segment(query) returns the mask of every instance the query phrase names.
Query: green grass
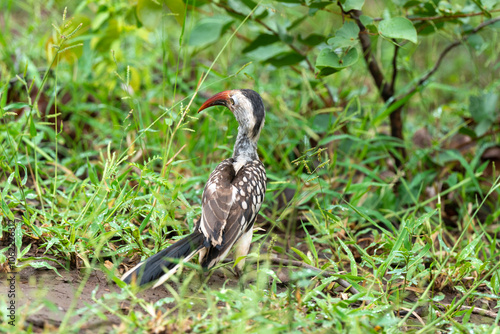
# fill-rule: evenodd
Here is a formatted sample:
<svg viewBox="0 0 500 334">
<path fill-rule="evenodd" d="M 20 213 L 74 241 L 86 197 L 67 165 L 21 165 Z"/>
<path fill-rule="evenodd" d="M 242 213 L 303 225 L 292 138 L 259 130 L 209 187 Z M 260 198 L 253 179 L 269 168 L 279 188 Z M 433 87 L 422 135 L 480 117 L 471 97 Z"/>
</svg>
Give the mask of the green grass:
<svg viewBox="0 0 500 334">
<path fill-rule="evenodd" d="M 381 101 L 363 62 L 323 80 L 335 97 L 334 107 L 324 105 L 325 87 L 305 66 L 275 68 L 259 61 L 262 54 L 242 54 L 244 36 L 256 37 L 257 25 L 251 20 L 236 20 L 215 43 L 191 46 L 192 32 L 201 18 L 226 12 L 212 4 L 188 8 L 182 21 L 171 15 L 161 15 L 157 29 L 149 30 L 137 23 L 135 7 L 121 2 L 68 3 L 68 12 L 62 22 L 60 3 L 19 2 L 0 2 L 0 108 L 0 174 L 1 216 L 4 247 L 0 252 L 0 266 L 6 270 L 8 222 L 15 221 L 16 267 L 37 276 L 50 271 L 55 277 L 68 272 L 77 273 L 72 302 L 52 329 L 47 324 L 44 332 L 76 333 L 96 318 L 115 321 L 93 331 L 130 332 L 317 332 L 321 333 L 470 331 L 487 333 L 497 330 L 500 288 L 499 215 L 499 179 L 494 164 L 482 154 L 497 144 L 498 123 L 484 136 L 472 137 L 469 147 L 459 150 L 454 144 L 460 139 L 456 134 L 470 134 L 470 96 L 493 94 L 498 90 L 498 59 L 492 47 L 474 55 L 464 47 L 451 56 L 432 82 L 412 97 L 405 111 L 404 143 L 390 137 L 385 105 Z M 259 153 L 268 171 L 268 189 L 257 227 L 265 229 L 254 233 L 254 246 L 246 261 L 251 263 L 241 290 L 230 273 L 232 262 L 217 269 L 227 274 L 227 281 L 213 285 L 215 274 L 200 275 L 197 264 L 189 265 L 153 298 L 122 285 L 119 278 L 127 259 L 143 260 L 190 231 L 200 212 L 201 192 L 211 170 L 223 159 L 231 155 L 237 124 L 230 112 L 218 108 L 198 115 L 195 111 L 209 94 L 232 88 L 252 88 L 262 94 L 267 110 L 266 123 L 259 144 Z M 415 79 L 436 61 L 441 36 L 429 36 L 416 48 L 404 48 L 400 81 Z M 29 301 L 18 300 L 16 332 L 36 332 L 35 320 L 41 309 L 58 310 L 47 297 Z M 308 18 L 297 29 L 306 34 L 339 28 L 341 16 L 321 10 L 315 19 Z M 276 13 L 276 24 L 284 24 L 305 15 L 304 8 L 264 2 L 261 7 Z M 291 258 L 329 273 L 321 275 L 311 269 L 294 267 L 285 275 L 268 262 L 269 256 Z M 3 286 L 0 298 L 1 331 L 13 333 L 5 311 L 9 302 Z M 424 126 L 432 140 L 423 148 L 411 141 L 414 133 Z M 409 152 L 402 169 L 395 169 L 393 157 L 401 146 Z M 91 295 L 85 286 L 98 272 L 105 278 Z M 479 317 L 464 305 L 488 309 L 497 316 Z M 354 295 L 334 282 L 341 277 L 360 292 Z M 285 191 L 293 191 L 293 198 L 283 206 L 278 201 Z M 85 293 L 91 302 L 80 306 L 76 300 Z M 391 61 L 387 50 L 381 49 L 380 62 Z M 498 34 L 492 31 L 488 37 L 495 42 Z M 102 288 L 121 286 L 102 294 Z"/>
</svg>

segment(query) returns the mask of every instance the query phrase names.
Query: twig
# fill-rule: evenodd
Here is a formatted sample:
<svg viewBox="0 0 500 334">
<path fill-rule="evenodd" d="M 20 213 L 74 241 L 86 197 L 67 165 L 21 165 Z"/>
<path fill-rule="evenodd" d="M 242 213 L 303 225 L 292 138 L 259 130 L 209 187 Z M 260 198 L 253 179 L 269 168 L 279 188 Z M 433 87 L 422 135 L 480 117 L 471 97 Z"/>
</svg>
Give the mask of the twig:
<svg viewBox="0 0 500 334">
<path fill-rule="evenodd" d="M 360 29 L 358 36 L 363 51 L 363 55 L 369 71 L 374 80 L 384 102 L 388 102 L 392 100 L 394 95 L 394 87 L 397 74 L 397 56 L 399 47 L 397 44 L 396 47 L 393 62 L 393 68 L 392 81 L 389 83 L 386 79 L 382 70 L 376 60 L 375 56 L 372 51 L 372 44 L 367 30 L 360 18 L 362 12 L 358 10 L 353 10 L 346 12 L 356 23 Z M 397 108 L 389 115 L 391 131 L 391 136 L 400 140 L 403 141 L 404 139 L 402 128 L 403 128 L 401 115 L 403 104 Z M 398 155 L 391 152 L 391 155 L 395 162 L 396 167 L 399 168 L 402 166 L 402 160 Z M 404 147 L 400 147 L 397 149 L 402 158 L 406 157 L 406 151 Z M 343 11 L 341 4 L 340 6 Z"/>
<path fill-rule="evenodd" d="M 187 144 L 184 144 L 168 161 L 165 165 L 164 167 L 168 167 L 173 161 L 181 151 L 185 148 Z"/>
<path fill-rule="evenodd" d="M 457 40 L 449 45 L 443 50 L 438 59 L 430 71 L 428 72 L 418 80 L 415 86 L 414 86 L 408 91 L 402 95 L 396 98 L 392 104 L 397 102 L 403 99 L 414 92 L 437 71 L 447 53 L 457 46 L 462 44 L 462 42 L 466 41 L 470 35 L 472 35 L 478 32 L 485 27 L 500 21 L 500 17 L 499 17 L 486 21 L 479 25 L 474 29 L 469 32 L 465 35 L 463 35 L 461 40 Z"/>
<path fill-rule="evenodd" d="M 459 18 L 478 16 L 480 16 L 484 15 L 484 12 L 475 12 L 473 13 L 466 13 L 456 14 L 444 16 L 419 17 L 406 17 L 411 21 L 430 21 L 445 20 L 449 20 Z M 492 13 L 496 12 L 500 12 L 500 8 L 496 10 L 491 10 L 488 12 Z M 374 21 L 381 21 L 384 19 L 379 17 L 380 18 L 373 18 Z"/>
<path fill-rule="evenodd" d="M 394 89 L 397 76 L 397 60 L 398 52 L 400 48 L 398 44 L 397 46 L 395 39 L 393 39 L 394 45 L 395 48 L 393 57 L 392 64 L 393 69 L 392 78 L 389 89 L 390 91 L 394 92 Z"/>
<path fill-rule="evenodd" d="M 411 312 L 420 323 L 424 326 L 425 326 L 425 323 L 418 313 L 415 311 L 411 311 L 413 310 L 403 307 L 400 308 L 403 310 L 409 312 Z"/>
<path fill-rule="evenodd" d="M 380 92 L 384 101 L 387 102 L 392 96 L 394 92 L 390 92 L 390 86 L 387 82 L 381 69 L 375 58 L 374 54 L 372 52 L 372 47 L 370 38 L 367 32 L 366 28 L 363 24 L 360 19 L 362 12 L 358 10 L 353 10 L 347 13 L 354 20 L 360 29 L 358 36 L 361 46 L 363 50 L 363 55 L 368 66 L 369 71 L 372 76 L 374 80 L 376 85 Z"/>
<path fill-rule="evenodd" d="M 472 313 L 477 314 L 495 319 L 498 315 L 497 313 L 484 309 L 476 307 L 466 306 L 462 305 L 459 309 L 460 310 L 469 310 L 473 307 Z M 436 304 L 436 306 L 440 309 L 447 312 L 447 308 L 449 308 L 453 306 L 450 304 Z"/>
</svg>

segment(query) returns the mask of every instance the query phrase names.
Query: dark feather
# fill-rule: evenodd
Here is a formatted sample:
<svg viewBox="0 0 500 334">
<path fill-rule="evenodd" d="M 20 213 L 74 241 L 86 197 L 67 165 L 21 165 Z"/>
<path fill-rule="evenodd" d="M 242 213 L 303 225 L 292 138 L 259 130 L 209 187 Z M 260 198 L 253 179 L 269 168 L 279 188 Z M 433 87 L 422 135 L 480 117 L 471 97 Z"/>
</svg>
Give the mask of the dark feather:
<svg viewBox="0 0 500 334">
<path fill-rule="evenodd" d="M 150 257 L 139 266 L 129 275 L 123 281 L 128 284 L 132 281 L 133 277 L 140 277 L 137 279 L 138 285 L 143 285 L 156 280 L 179 263 L 179 260 L 187 256 L 193 252 L 200 250 L 203 246 L 204 235 L 196 230 L 196 231 L 163 250 Z"/>
<path fill-rule="evenodd" d="M 252 90 L 248 89 L 240 89 L 241 93 L 251 101 L 253 108 L 253 113 L 256 121 L 255 126 L 252 133 L 253 137 L 257 136 L 258 132 L 260 131 L 261 125 L 265 117 L 265 111 L 263 102 L 261 96 L 256 92 Z"/>
<path fill-rule="evenodd" d="M 207 234 L 206 236 L 211 245 L 220 247 L 223 233 L 231 207 L 232 199 L 232 190 L 231 183 L 234 179 L 235 173 L 233 165 L 233 158 L 225 160 L 218 165 L 209 178 L 205 187 L 202 198 L 202 212 L 201 227 Z"/>
</svg>

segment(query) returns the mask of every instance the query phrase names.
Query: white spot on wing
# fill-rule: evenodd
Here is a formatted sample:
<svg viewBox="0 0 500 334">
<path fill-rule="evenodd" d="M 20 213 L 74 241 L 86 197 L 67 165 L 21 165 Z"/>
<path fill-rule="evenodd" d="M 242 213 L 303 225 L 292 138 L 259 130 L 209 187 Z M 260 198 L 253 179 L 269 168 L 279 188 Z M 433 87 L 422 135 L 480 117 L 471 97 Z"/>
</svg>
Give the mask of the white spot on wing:
<svg viewBox="0 0 500 334">
<path fill-rule="evenodd" d="M 208 186 L 207 190 L 210 194 L 215 193 L 217 188 L 217 184 L 214 182 L 212 183 Z"/>
</svg>

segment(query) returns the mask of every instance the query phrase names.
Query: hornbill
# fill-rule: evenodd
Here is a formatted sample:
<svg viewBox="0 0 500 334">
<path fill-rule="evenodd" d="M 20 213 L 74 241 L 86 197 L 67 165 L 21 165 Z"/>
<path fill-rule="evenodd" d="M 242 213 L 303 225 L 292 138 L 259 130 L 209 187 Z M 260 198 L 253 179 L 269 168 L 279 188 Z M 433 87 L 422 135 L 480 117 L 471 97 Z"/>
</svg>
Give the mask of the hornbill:
<svg viewBox="0 0 500 334">
<path fill-rule="evenodd" d="M 263 201 L 266 188 L 266 173 L 263 163 L 259 160 L 257 152 L 257 142 L 264 124 L 265 114 L 263 102 L 259 94 L 249 89 L 222 91 L 211 97 L 199 108 L 198 112 L 210 107 L 220 105 L 230 109 L 239 123 L 238 132 L 233 152 L 233 157 L 222 161 L 212 172 L 205 186 L 202 197 L 202 212 L 193 232 L 184 238 L 155 254 L 128 271 L 122 276 L 122 280 L 129 284 L 134 281 L 141 286 L 158 279 L 154 287 L 159 286 L 178 270 L 181 262 L 187 262 L 198 253 L 201 266 L 205 269 L 211 268 L 226 257 L 231 248 L 235 245 L 235 259 L 248 254 L 252 237 L 254 223 Z M 243 258 L 236 266 L 237 275 L 241 273 L 245 262 Z"/>
</svg>

